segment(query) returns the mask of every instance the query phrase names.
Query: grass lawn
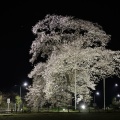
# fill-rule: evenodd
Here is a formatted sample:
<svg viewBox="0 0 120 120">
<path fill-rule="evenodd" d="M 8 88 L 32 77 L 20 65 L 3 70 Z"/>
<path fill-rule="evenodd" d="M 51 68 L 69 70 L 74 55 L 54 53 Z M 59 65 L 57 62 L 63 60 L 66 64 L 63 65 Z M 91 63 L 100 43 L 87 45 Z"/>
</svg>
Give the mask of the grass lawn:
<svg viewBox="0 0 120 120">
<path fill-rule="evenodd" d="M 0 114 L 0 120 L 120 120 L 120 113 L 30 113 L 28 114 Z"/>
</svg>

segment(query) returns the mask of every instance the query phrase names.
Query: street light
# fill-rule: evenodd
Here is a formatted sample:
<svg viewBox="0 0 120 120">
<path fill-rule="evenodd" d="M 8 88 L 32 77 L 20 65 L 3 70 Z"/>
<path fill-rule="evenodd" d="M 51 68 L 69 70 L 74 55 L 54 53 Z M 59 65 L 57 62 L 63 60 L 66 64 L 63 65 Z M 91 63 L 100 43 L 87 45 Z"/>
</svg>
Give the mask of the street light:
<svg viewBox="0 0 120 120">
<path fill-rule="evenodd" d="M 75 65 L 75 111 L 76 109 L 76 63 Z"/>
<path fill-rule="evenodd" d="M 28 83 L 27 82 L 24 82 L 23 86 L 26 86 L 24 87 L 28 86 Z"/>
<path fill-rule="evenodd" d="M 29 83 L 25 82 L 21 85 L 20 86 L 20 99 L 21 97 L 21 87 L 24 86 L 25 87 L 29 85 L 27 84 Z"/>
<path fill-rule="evenodd" d="M 16 85 L 14 86 L 19 86 L 20 88 L 20 99 L 22 100 L 21 90 L 22 86 L 25 87 L 29 85 L 27 84 L 29 83 L 25 82 L 21 85 Z M 20 110 L 21 106 L 20 108 L 21 104 L 22 103 L 20 103 L 18 108 L 20 112 Z M 16 103 L 15 105 L 15 111 L 16 109 Z"/>
<path fill-rule="evenodd" d="M 103 79 L 103 89 L 104 101 L 104 111 L 106 106 L 105 100 L 106 98 L 105 89 L 105 79 Z"/>
<path fill-rule="evenodd" d="M 115 87 L 118 87 L 118 84 L 116 82 Z"/>
<path fill-rule="evenodd" d="M 95 98 L 96 94 L 98 96 L 101 94 L 99 92 L 95 92 L 94 97 L 94 104 L 95 102 Z"/>
<path fill-rule="evenodd" d="M 117 94 L 117 97 L 120 97 L 120 94 Z"/>
<path fill-rule="evenodd" d="M 14 86 L 19 86 L 20 88 L 20 92 L 19 90 L 20 94 L 19 92 L 20 95 L 20 99 L 21 97 L 21 87 L 24 86 L 22 87 L 27 87 L 29 85 L 27 84 L 29 83 L 25 82 L 21 85 L 16 85 Z"/>
<path fill-rule="evenodd" d="M 96 92 L 96 95 L 100 95 L 100 93 L 98 92 Z"/>
</svg>

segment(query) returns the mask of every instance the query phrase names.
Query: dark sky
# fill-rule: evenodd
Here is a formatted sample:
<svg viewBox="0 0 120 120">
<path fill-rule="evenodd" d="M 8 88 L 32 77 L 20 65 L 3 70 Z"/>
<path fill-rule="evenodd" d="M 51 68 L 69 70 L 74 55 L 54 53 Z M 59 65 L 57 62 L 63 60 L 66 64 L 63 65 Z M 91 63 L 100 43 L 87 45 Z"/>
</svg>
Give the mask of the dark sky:
<svg viewBox="0 0 120 120">
<path fill-rule="evenodd" d="M 27 77 L 27 75 L 30 71 L 32 68 L 31 64 L 29 62 L 30 57 L 29 52 L 30 46 L 35 37 L 32 33 L 31 29 L 39 20 L 44 18 L 46 14 L 70 15 L 84 20 L 88 20 L 92 22 L 97 23 L 102 26 L 106 33 L 111 35 L 112 39 L 108 47 L 110 49 L 116 50 L 120 50 L 119 42 L 120 38 L 119 35 L 120 29 L 119 31 L 120 26 L 119 19 L 120 15 L 119 10 L 120 12 L 119 4 L 114 2 L 115 3 L 109 2 L 108 3 L 102 2 L 84 2 L 79 2 L 73 1 L 66 3 L 64 1 L 48 2 L 43 2 L 33 1 L 35 2 L 26 1 L 22 2 L 21 0 L 14 2 L 4 2 L 0 4 L 0 30 L 1 28 L 0 37 L 0 87 L 0 91 L 7 91 L 11 88 L 16 84 L 22 84 L 22 82 L 27 81 L 31 84 L 31 80 Z M 111 84 L 112 84 L 117 81 L 114 81 L 116 80 L 120 83 L 118 79 L 119 78 L 115 78 L 115 80 L 111 80 Z"/>
</svg>

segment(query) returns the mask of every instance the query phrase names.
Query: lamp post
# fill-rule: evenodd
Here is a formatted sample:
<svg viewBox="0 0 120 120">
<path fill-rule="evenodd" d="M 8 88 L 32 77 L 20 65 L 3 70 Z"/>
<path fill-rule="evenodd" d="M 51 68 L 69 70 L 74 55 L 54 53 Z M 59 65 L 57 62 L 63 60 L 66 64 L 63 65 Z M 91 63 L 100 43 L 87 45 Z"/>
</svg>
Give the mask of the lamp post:
<svg viewBox="0 0 120 120">
<path fill-rule="evenodd" d="M 77 93 L 76 86 L 76 71 L 77 67 L 76 58 L 76 53 L 74 53 L 75 59 L 74 57 L 75 69 L 74 73 L 75 71 L 74 75 L 75 74 L 74 78 L 75 76 L 74 80 L 75 78 L 75 111 L 76 109 L 76 100 L 77 96 L 76 98 Z"/>
<path fill-rule="evenodd" d="M 21 87 L 24 86 L 24 87 L 28 86 L 28 83 L 26 82 L 24 82 L 22 86 L 20 84 L 20 99 L 22 96 Z"/>
<path fill-rule="evenodd" d="M 120 94 L 117 94 L 116 98 L 119 102 L 120 100 Z"/>
<path fill-rule="evenodd" d="M 21 85 L 16 85 L 14 86 L 19 86 L 20 88 L 19 93 L 21 99 L 22 96 L 22 90 L 21 89 L 23 85 L 25 87 L 29 85 L 27 84 L 29 83 L 25 82 Z"/>
<path fill-rule="evenodd" d="M 26 82 L 25 82 L 21 85 L 16 85 L 14 86 L 19 86 L 20 90 L 19 89 L 20 99 L 22 102 L 22 86 L 26 87 L 27 85 L 28 87 L 28 83 Z M 20 108 L 21 104 L 20 102 L 18 105 L 18 109 L 20 112 L 20 110 L 21 106 Z M 16 103 L 15 105 L 15 111 L 16 109 Z"/>
<path fill-rule="evenodd" d="M 104 101 L 104 111 L 105 109 L 105 79 L 103 79 L 103 89 Z"/>
<path fill-rule="evenodd" d="M 115 87 L 118 87 L 118 84 L 116 82 Z"/>
<path fill-rule="evenodd" d="M 25 87 L 28 86 L 28 83 L 26 82 L 25 82 L 21 85 L 20 86 L 20 98 L 22 102 L 22 90 L 21 89 L 23 85 Z M 21 108 L 20 107 L 20 109 L 21 109 Z"/>
<path fill-rule="evenodd" d="M 75 69 L 75 111 L 76 109 L 76 67 Z"/>
<path fill-rule="evenodd" d="M 101 94 L 99 92 L 95 92 L 94 97 L 94 104 L 95 102 L 95 98 L 96 94 L 98 96 Z"/>
<path fill-rule="evenodd" d="M 117 97 L 120 98 L 120 94 L 117 94 Z"/>
<path fill-rule="evenodd" d="M 21 97 L 21 85 L 20 87 L 20 99 Z"/>
</svg>

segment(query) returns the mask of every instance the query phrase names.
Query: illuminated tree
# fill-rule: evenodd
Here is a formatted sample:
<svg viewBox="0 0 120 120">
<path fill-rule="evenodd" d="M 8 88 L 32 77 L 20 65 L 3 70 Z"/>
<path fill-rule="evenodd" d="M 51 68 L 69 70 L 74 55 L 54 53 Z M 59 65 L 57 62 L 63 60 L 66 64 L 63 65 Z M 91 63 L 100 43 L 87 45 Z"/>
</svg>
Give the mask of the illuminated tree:
<svg viewBox="0 0 120 120">
<path fill-rule="evenodd" d="M 64 90 L 69 93 L 74 93 L 74 89 L 75 89 L 74 85 L 75 79 L 75 69 L 76 71 L 76 76 L 77 90 L 77 94 L 82 95 L 86 102 L 90 97 L 90 90 L 95 90 L 95 87 L 99 80 L 104 79 L 113 75 L 119 75 L 120 66 L 119 68 L 120 60 L 120 52 L 118 51 L 104 50 L 100 48 L 90 48 L 82 49 L 84 50 L 74 48 L 68 47 L 67 50 L 66 50 L 59 55 L 56 55 L 58 56 L 52 54 L 50 58 L 46 67 L 45 71 L 43 75 L 47 83 L 46 86 L 46 95 L 49 96 L 50 90 L 48 89 L 52 89 L 50 97 L 54 95 L 56 93 L 57 89 L 58 93 L 62 93 L 60 91 Z M 56 90 L 56 85 L 59 86 L 60 90 L 58 90 L 58 88 L 58 86 Z M 61 85 L 60 83 L 61 81 Z"/>
<path fill-rule="evenodd" d="M 27 97 L 25 97 L 29 107 L 36 107 L 34 108 L 42 107 L 45 103 L 45 99 L 46 101 L 45 97 L 45 93 L 43 92 L 45 85 L 45 83 L 43 79 L 41 79 L 43 78 L 39 76 L 39 78 L 38 76 L 35 80 L 35 77 L 32 85 L 31 87 L 30 85 L 28 89 L 29 91 L 26 96 Z"/>
<path fill-rule="evenodd" d="M 82 95 L 82 97 L 86 102 L 90 100 L 90 96 L 91 90 L 94 90 L 96 85 L 100 79 L 104 79 L 112 75 L 116 75 L 119 76 L 120 64 L 120 51 L 112 51 L 105 48 L 110 40 L 110 35 L 107 35 L 102 29 L 102 27 L 97 24 L 91 22 L 73 18 L 74 17 L 68 17 L 52 15 L 53 16 L 47 15 L 44 20 L 38 22 L 33 28 L 33 33 L 38 36 L 33 42 L 31 47 L 30 54 L 32 54 L 32 58 L 30 60 L 31 64 L 35 62 L 39 56 L 42 57 L 48 56 L 46 63 L 38 62 L 34 67 L 34 68 L 29 75 L 30 78 L 33 78 L 33 86 L 29 88 L 28 97 L 30 95 L 29 101 L 36 102 L 30 99 L 33 96 L 38 99 L 44 92 L 44 100 L 48 100 L 53 103 L 58 103 L 56 102 L 68 104 L 72 98 L 72 95 L 74 95 L 74 91 L 75 87 L 74 88 L 75 80 L 74 82 L 75 77 L 76 77 L 77 91 L 77 95 Z M 42 77 L 44 85 L 41 88 L 41 77 Z M 33 91 L 40 94 L 33 94 Z M 75 75 L 76 70 L 76 76 Z"/>
<path fill-rule="evenodd" d="M 110 36 L 105 33 L 102 29 L 102 27 L 97 24 L 93 24 L 92 22 L 84 21 L 86 20 L 74 19 L 73 17 L 65 16 L 49 15 L 47 15 L 44 20 L 40 21 L 34 26 L 32 30 L 33 32 L 37 37 L 36 38 L 33 42 L 31 46 L 30 54 L 32 54 L 32 58 L 30 60 L 32 63 L 36 60 L 39 55 L 40 55 L 43 57 L 46 55 L 50 56 L 53 50 L 59 51 L 60 49 L 61 51 L 61 45 L 65 44 L 70 45 L 71 45 L 84 49 L 88 47 L 105 47 L 109 41 L 110 40 Z"/>
</svg>

